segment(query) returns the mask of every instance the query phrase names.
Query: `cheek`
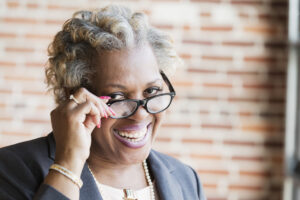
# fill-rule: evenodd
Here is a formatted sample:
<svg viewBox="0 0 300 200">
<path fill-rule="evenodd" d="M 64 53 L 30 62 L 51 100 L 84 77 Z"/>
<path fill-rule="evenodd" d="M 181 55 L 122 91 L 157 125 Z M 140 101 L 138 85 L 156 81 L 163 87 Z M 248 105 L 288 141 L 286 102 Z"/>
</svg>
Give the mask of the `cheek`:
<svg viewBox="0 0 300 200">
<path fill-rule="evenodd" d="M 157 128 L 159 128 L 164 118 L 165 114 L 165 112 L 161 112 L 163 113 L 155 114 L 154 117 L 155 123 L 154 121 L 155 125 L 154 123 L 155 132 Z"/>
<path fill-rule="evenodd" d="M 111 133 L 111 128 L 115 122 L 115 119 L 107 118 L 109 119 L 102 118 L 101 121 L 101 127 L 100 129 L 96 128 L 95 127 L 94 132 L 97 134 L 95 134 L 97 138 L 99 137 L 101 138 L 109 136 Z"/>
</svg>

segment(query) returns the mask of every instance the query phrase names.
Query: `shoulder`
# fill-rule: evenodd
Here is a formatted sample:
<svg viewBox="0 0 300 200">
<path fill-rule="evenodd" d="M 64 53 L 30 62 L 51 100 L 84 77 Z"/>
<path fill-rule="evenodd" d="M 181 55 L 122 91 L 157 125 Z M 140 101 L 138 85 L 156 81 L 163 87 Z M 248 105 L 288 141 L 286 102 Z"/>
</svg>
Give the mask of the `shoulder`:
<svg viewBox="0 0 300 200">
<path fill-rule="evenodd" d="M 35 173 L 39 167 L 40 170 L 46 166 L 48 166 L 51 161 L 50 156 L 52 152 L 51 146 L 54 146 L 50 144 L 53 139 L 50 137 L 54 137 L 50 134 L 45 137 L 41 137 L 36 139 L 12 145 L 6 147 L 0 148 L 0 160 L 5 162 L 0 162 L 0 170 L 6 169 L 8 165 L 10 166 L 9 170 L 11 171 L 18 170 L 23 168 L 27 168 Z"/>
<path fill-rule="evenodd" d="M 204 200 L 205 198 L 201 182 L 199 177 L 194 169 L 188 165 L 187 165 L 183 163 L 177 159 L 162 153 L 160 153 L 154 150 L 152 150 L 150 154 L 149 159 L 152 165 L 151 168 L 157 171 L 153 172 L 159 176 L 156 177 L 166 176 L 166 174 L 170 174 L 170 178 L 169 181 L 174 181 L 180 185 L 182 191 L 185 198 L 186 199 L 199 199 Z"/>
<path fill-rule="evenodd" d="M 49 158 L 50 153 L 49 136 L 32 140 L 12 145 L 6 147 L 0 148 L 0 185 L 3 187 L 0 187 L 0 198 L 8 195 L 16 197 L 16 199 L 30 199 L 39 186 L 48 170 L 49 167 L 53 161 L 53 160 Z"/>
<path fill-rule="evenodd" d="M 175 158 L 165 154 L 158 152 L 154 150 L 151 151 L 151 156 L 160 163 L 162 164 L 172 172 L 176 171 L 183 172 L 191 172 L 194 170 L 189 166 L 187 165 Z"/>
</svg>

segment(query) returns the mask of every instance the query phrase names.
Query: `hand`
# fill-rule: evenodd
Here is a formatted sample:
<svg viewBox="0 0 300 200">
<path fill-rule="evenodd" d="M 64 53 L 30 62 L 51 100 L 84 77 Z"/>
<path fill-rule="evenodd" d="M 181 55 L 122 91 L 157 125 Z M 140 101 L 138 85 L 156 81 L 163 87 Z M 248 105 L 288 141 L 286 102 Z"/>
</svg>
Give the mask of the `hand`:
<svg viewBox="0 0 300 200">
<path fill-rule="evenodd" d="M 96 126 L 101 127 L 101 118 L 114 115 L 113 111 L 106 105 L 107 99 L 101 99 L 84 88 L 81 88 L 73 95 L 79 103 L 78 105 L 74 100 L 69 100 L 55 109 L 51 113 L 51 121 L 56 144 L 55 162 L 75 172 L 80 173 L 84 164 L 90 153 L 91 139 L 91 133 Z"/>
</svg>

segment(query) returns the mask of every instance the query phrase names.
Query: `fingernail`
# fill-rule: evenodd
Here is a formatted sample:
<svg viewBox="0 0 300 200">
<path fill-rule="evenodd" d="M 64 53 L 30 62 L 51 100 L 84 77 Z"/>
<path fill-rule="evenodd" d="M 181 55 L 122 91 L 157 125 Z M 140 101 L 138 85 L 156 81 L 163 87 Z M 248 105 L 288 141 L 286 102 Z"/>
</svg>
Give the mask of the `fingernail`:
<svg viewBox="0 0 300 200">
<path fill-rule="evenodd" d="M 111 97 L 109 96 L 101 96 L 98 98 L 103 99 L 111 99 Z"/>
<path fill-rule="evenodd" d="M 107 120 L 108 116 L 105 112 L 105 117 Z"/>
<path fill-rule="evenodd" d="M 97 125 L 97 128 L 100 128 L 101 126 L 101 119 Z"/>
<path fill-rule="evenodd" d="M 109 106 L 108 108 L 115 117 L 116 114 Z"/>
</svg>

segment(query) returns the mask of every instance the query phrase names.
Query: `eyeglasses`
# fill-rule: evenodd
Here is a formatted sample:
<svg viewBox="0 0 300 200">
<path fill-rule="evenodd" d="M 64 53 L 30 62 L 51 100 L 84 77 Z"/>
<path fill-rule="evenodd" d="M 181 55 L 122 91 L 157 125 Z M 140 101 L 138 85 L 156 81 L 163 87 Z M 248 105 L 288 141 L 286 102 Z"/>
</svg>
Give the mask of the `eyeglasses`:
<svg viewBox="0 0 300 200">
<path fill-rule="evenodd" d="M 160 73 L 161 74 L 163 79 L 166 83 L 170 91 L 169 93 L 164 93 L 149 97 L 142 100 L 132 99 L 117 100 L 110 102 L 106 104 L 111 107 L 114 111 L 116 114 L 115 116 L 111 116 L 111 118 L 118 119 L 126 118 L 131 116 L 134 115 L 140 106 L 143 106 L 148 113 L 155 114 L 159 113 L 167 109 L 170 105 L 172 101 L 176 94 L 174 89 L 167 77 L 162 70 Z"/>
</svg>

